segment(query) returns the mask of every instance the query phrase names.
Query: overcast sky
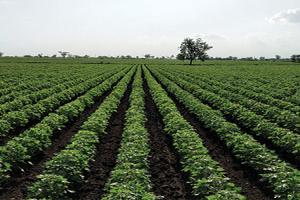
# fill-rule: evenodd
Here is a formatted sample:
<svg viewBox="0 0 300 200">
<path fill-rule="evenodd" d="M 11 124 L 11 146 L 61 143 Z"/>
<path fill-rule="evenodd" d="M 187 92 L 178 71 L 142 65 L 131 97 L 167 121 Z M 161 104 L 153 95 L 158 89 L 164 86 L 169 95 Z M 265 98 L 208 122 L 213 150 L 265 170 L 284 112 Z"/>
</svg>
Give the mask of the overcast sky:
<svg viewBox="0 0 300 200">
<path fill-rule="evenodd" d="M 43 53 L 45 55 L 57 54 L 59 50 L 69 51 L 74 54 L 83 55 L 88 54 L 93 56 L 98 55 L 143 55 L 147 53 L 158 56 L 167 56 L 178 53 L 178 47 L 183 38 L 200 36 L 214 47 L 208 53 L 212 56 L 236 56 L 240 57 L 251 56 L 260 56 L 273 57 L 277 54 L 287 57 L 295 53 L 300 53 L 300 0 L 0 0 L 0 51 L 8 55 L 18 55 Z"/>
</svg>

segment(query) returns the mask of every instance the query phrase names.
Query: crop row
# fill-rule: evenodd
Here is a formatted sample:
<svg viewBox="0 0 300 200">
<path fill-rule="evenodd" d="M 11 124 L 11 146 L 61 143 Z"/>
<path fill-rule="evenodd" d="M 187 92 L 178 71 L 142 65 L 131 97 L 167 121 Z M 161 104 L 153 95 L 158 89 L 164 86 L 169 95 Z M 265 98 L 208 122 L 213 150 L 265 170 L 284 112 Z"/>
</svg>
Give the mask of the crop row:
<svg viewBox="0 0 300 200">
<path fill-rule="evenodd" d="M 13 74 L 9 77 L 12 79 L 15 79 L 13 80 L 17 82 L 14 85 L 14 83 L 9 83 L 9 81 L 5 83 L 1 84 L 4 86 L 0 89 L 0 95 L 2 99 L 3 95 L 7 95 L 13 92 L 16 92 L 24 90 L 29 90 L 34 88 L 38 86 L 41 82 L 41 80 L 36 77 L 32 76 L 28 76 L 23 79 L 19 77 L 18 76 L 17 78 L 15 74 Z M 48 81 L 52 80 L 52 76 L 51 78 L 45 78 L 44 81 Z M 17 84 L 20 83 L 21 81 L 21 84 Z M 16 81 L 16 77 L 17 79 L 17 81 Z"/>
<path fill-rule="evenodd" d="M 234 121 L 239 125 L 248 130 L 252 134 L 263 138 L 267 140 L 278 149 L 283 152 L 290 153 L 298 162 L 300 159 L 300 135 L 292 132 L 286 129 L 281 128 L 265 119 L 261 116 L 257 115 L 240 105 L 231 102 L 227 99 L 221 97 L 209 91 L 203 89 L 192 82 L 188 82 L 180 78 L 181 76 L 175 75 L 170 74 L 172 73 L 163 72 L 164 75 L 171 80 L 177 83 L 179 86 L 188 91 L 198 98 L 203 102 L 211 106 L 216 109 L 220 110 L 223 114 Z"/>
<path fill-rule="evenodd" d="M 263 116 L 271 121 L 276 123 L 285 128 L 287 128 L 293 131 L 300 133 L 300 117 L 290 111 L 280 109 L 274 106 L 258 102 L 256 100 L 247 98 L 247 97 L 241 94 L 248 92 L 241 89 L 237 88 L 230 85 L 218 82 L 219 81 L 205 79 L 205 78 L 196 76 L 191 74 L 185 74 L 179 73 L 172 73 L 177 76 L 179 75 L 182 79 L 195 84 L 204 89 L 215 93 L 233 102 L 240 104 L 250 110 L 258 114 Z"/>
<path fill-rule="evenodd" d="M 66 74 L 64 73 L 57 74 L 57 72 L 49 72 L 41 73 L 43 72 L 36 73 L 32 70 L 30 70 L 30 74 L 25 73 L 21 76 L 14 71 L 12 70 L 13 71 L 9 74 L 5 74 L 6 78 L 11 79 L 11 81 L 9 80 L 4 80 L 7 82 L 3 83 L 3 87 L 0 90 L 0 95 L 2 99 L 3 95 L 8 95 L 11 93 L 17 92 L 30 91 L 34 89 L 40 85 L 42 81 L 42 83 L 52 83 L 53 80 L 57 80 L 58 78 L 63 79 L 64 76 L 65 78 L 65 75 L 70 75 L 66 77 L 71 77 L 75 74 L 73 73 Z M 29 71 L 28 68 L 27 71 Z"/>
<path fill-rule="evenodd" d="M 276 77 L 272 77 L 271 79 L 270 75 L 266 75 L 268 76 L 258 78 L 256 76 L 254 81 L 252 76 L 251 79 L 245 79 L 243 83 L 236 82 L 235 81 L 233 85 L 238 86 L 244 85 L 243 86 L 242 88 L 246 89 L 250 89 L 254 91 L 259 93 L 263 93 L 268 92 L 267 94 L 271 97 L 277 99 L 283 99 L 288 95 L 292 95 L 296 92 L 296 88 L 295 85 L 291 85 L 290 80 L 291 79 L 285 80 L 282 78 Z M 245 78 L 245 76 L 244 76 L 240 78 Z"/>
<path fill-rule="evenodd" d="M 66 124 L 71 122 L 81 114 L 85 109 L 89 107 L 94 103 L 94 99 L 110 89 L 114 83 L 118 81 L 128 71 L 128 67 L 120 72 L 109 78 L 102 83 L 96 87 L 88 91 L 87 93 L 73 101 L 60 107 L 53 113 L 48 114 L 42 121 L 32 128 L 23 132 L 22 134 L 8 141 L 5 145 L 0 147 L 0 180 L 4 181 L 8 179 L 12 170 L 20 168 L 25 164 L 31 160 L 34 156 L 46 149 L 52 144 L 51 138 L 54 132 L 63 128 Z"/>
<path fill-rule="evenodd" d="M 286 100 L 298 105 L 299 107 L 300 105 L 300 93 L 298 90 L 294 95 L 290 96 L 286 96 L 285 100 Z"/>
<path fill-rule="evenodd" d="M 41 77 L 40 76 L 38 80 L 21 80 L 22 84 L 17 87 L 14 87 L 14 90 L 0 97 L 0 103 L 3 104 L 14 100 L 18 98 L 22 98 L 25 96 L 32 95 L 37 92 L 42 90 L 55 87 L 60 84 L 68 82 L 72 80 L 80 79 L 84 80 L 88 77 L 95 77 L 95 74 L 90 70 L 86 69 L 85 71 L 81 70 L 80 72 L 75 71 L 71 73 L 65 72 L 59 73 L 48 73 L 44 75 L 48 75 L 45 77 Z M 32 78 L 33 78 L 38 75 L 32 75 L 34 77 L 28 76 Z M 103 67 L 103 71 L 106 71 L 105 67 Z"/>
<path fill-rule="evenodd" d="M 218 163 L 211 158 L 208 151 L 204 146 L 198 135 L 193 129 L 193 128 L 180 114 L 176 107 L 175 103 L 169 98 L 167 94 L 151 75 L 145 67 L 144 70 L 145 76 L 152 96 L 162 116 L 165 127 L 165 131 L 173 137 L 173 146 L 179 154 L 181 159 L 180 161 L 183 167 L 183 171 L 189 174 L 189 181 L 193 188 L 193 195 L 201 199 L 245 199 L 240 193 L 240 189 L 230 182 L 229 178 L 225 176 L 224 170 L 220 167 Z"/>
<path fill-rule="evenodd" d="M 30 122 L 34 120 L 39 120 L 47 113 L 52 111 L 61 105 L 84 93 L 88 90 L 98 85 L 98 84 L 111 76 L 116 73 L 116 70 L 112 70 L 114 71 L 107 72 L 97 77 L 79 84 L 55 94 L 52 95 L 47 98 L 42 100 L 35 104 L 26 106 L 22 109 L 18 111 L 13 111 L 6 114 L 1 117 L 0 122 L 0 136 L 4 136 L 10 131 L 17 127 L 21 127 L 25 126 Z"/>
<path fill-rule="evenodd" d="M 16 71 L 12 69 L 11 73 L 8 74 L 4 73 L 5 78 L 10 78 L 14 79 L 16 83 L 6 83 L 6 87 L 0 89 L 0 103 L 4 103 L 8 101 L 12 100 L 23 95 L 27 95 L 37 91 L 41 89 L 49 88 L 61 83 L 66 82 L 70 80 L 70 78 L 76 79 L 81 77 L 90 76 L 95 70 L 92 68 L 75 69 L 69 70 L 68 68 L 60 67 L 59 71 L 54 68 L 49 68 L 45 71 L 41 70 L 35 71 L 34 68 L 30 68 L 23 66 L 27 70 L 23 73 L 21 72 L 24 77 L 20 77 L 18 73 L 17 74 L 18 70 Z M 107 66 L 100 67 L 105 71 Z"/>
<path fill-rule="evenodd" d="M 234 124 L 226 121 L 226 119 L 215 114 L 216 111 L 206 105 L 202 104 L 198 99 L 188 92 L 184 90 L 155 70 L 153 68 L 152 71 L 155 75 L 167 89 L 171 93 L 173 93 L 176 97 L 189 111 L 191 113 L 195 114 L 200 122 L 203 126 L 216 134 L 226 145 L 231 150 L 233 155 L 245 165 L 253 169 L 261 179 L 265 186 L 269 187 L 274 195 L 275 198 L 280 199 L 291 199 L 295 200 L 300 198 L 300 172 L 286 163 L 279 159 L 275 153 L 259 143 L 251 136 L 243 132 Z M 214 102 L 214 99 L 210 100 Z"/>
<path fill-rule="evenodd" d="M 225 81 L 218 81 L 218 82 L 212 79 L 207 78 L 200 75 L 191 75 L 194 74 L 193 71 L 189 71 L 188 75 L 192 77 L 195 79 L 199 79 L 203 81 L 211 84 L 215 84 L 219 86 L 236 94 L 239 94 L 254 100 L 257 101 L 267 104 L 271 106 L 275 106 L 279 108 L 284 110 L 288 110 L 296 114 L 297 115 L 299 115 L 300 111 L 300 106 L 294 104 L 280 99 L 273 98 L 272 96 L 268 95 L 270 91 L 265 91 L 259 92 L 254 89 L 258 87 L 252 87 L 248 86 L 247 88 L 244 88 L 242 83 L 233 85 Z M 222 82 L 222 84 L 219 83 Z"/>
<path fill-rule="evenodd" d="M 11 93 L 4 95 L 0 97 L 0 104 L 3 104 L 13 100 L 24 95 L 28 95 L 33 93 L 34 92 L 38 91 L 42 89 L 45 89 L 53 87 L 58 84 L 68 81 L 68 78 L 65 78 L 57 77 L 55 80 L 47 81 L 44 80 L 41 84 L 41 81 L 40 84 L 33 85 L 32 84 L 30 88 L 19 91 L 12 91 Z"/>
<path fill-rule="evenodd" d="M 265 71 L 261 68 L 254 69 L 250 71 L 249 69 L 239 66 L 240 71 L 236 68 L 230 72 L 231 76 L 226 76 L 223 72 L 221 78 L 216 78 L 220 81 L 224 81 L 232 85 L 239 87 L 243 89 L 249 89 L 258 93 L 266 94 L 270 97 L 277 99 L 285 99 L 286 96 L 290 96 L 294 94 L 297 90 L 297 86 L 299 86 L 298 82 L 294 74 L 291 76 L 290 72 L 277 68 L 276 70 L 274 67 L 270 68 Z M 215 79 L 213 75 L 211 76 Z"/>
<path fill-rule="evenodd" d="M 38 180 L 33 183 L 29 188 L 28 193 L 28 198 L 41 199 L 67 199 L 70 192 L 72 192 L 72 185 L 84 181 L 84 173 L 88 171 L 90 162 L 95 157 L 96 151 L 96 145 L 106 133 L 105 130 L 109 122 L 109 120 L 113 112 L 115 112 L 120 102 L 135 71 L 135 68 L 132 68 L 129 73 L 126 74 L 113 90 L 110 95 L 106 98 L 95 112 L 84 123 L 79 132 L 72 138 L 71 143 L 67 145 L 65 149 L 61 151 L 45 164 L 45 168 L 42 174 L 38 176 Z"/>
<path fill-rule="evenodd" d="M 80 83 L 84 82 L 86 80 L 96 78 L 100 76 L 104 73 L 102 71 L 100 74 L 92 75 L 94 76 L 86 77 L 86 76 L 81 78 L 77 77 L 69 77 L 69 79 L 62 83 L 50 88 L 46 88 L 30 94 L 21 96 L 22 97 L 16 98 L 11 102 L 7 102 L 5 103 L 0 105 L 0 114 L 3 115 L 8 112 L 11 111 L 16 111 L 22 109 L 26 109 L 25 105 L 32 105 L 36 103 L 40 100 L 44 99 L 54 94 L 61 92 L 77 85 Z"/>
<path fill-rule="evenodd" d="M 149 175 L 149 164 L 147 158 L 149 155 L 150 150 L 148 138 L 148 133 L 145 127 L 145 116 L 144 93 L 142 85 L 141 67 L 138 67 L 132 86 L 132 91 L 129 99 L 130 103 L 129 109 L 126 112 L 126 123 L 122 135 L 121 146 L 120 146 L 116 165 L 111 173 L 111 177 L 105 186 L 106 194 L 102 199 L 104 200 L 117 199 L 156 199 L 155 195 L 151 191 L 151 185 Z"/>
</svg>

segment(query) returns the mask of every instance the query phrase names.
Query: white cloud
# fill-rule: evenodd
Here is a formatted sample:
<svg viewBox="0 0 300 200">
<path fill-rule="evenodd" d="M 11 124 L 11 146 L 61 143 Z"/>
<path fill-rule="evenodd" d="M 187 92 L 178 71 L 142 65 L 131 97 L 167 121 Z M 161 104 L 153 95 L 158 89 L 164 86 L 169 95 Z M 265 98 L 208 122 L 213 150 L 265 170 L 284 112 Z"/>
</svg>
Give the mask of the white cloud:
<svg viewBox="0 0 300 200">
<path fill-rule="evenodd" d="M 296 8 L 298 9 L 291 9 L 284 11 L 282 11 L 276 14 L 269 19 L 269 22 L 274 23 L 282 22 L 295 23 L 300 23 L 300 8 Z"/>
</svg>

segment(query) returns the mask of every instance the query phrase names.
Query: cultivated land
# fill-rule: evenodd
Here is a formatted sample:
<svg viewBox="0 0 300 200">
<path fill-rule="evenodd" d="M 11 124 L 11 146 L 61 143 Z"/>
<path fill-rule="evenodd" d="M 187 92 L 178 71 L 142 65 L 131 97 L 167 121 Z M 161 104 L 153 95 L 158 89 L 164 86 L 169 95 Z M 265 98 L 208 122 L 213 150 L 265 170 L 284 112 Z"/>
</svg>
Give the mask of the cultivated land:
<svg viewBox="0 0 300 200">
<path fill-rule="evenodd" d="M 254 200 L 277 199 L 300 200 L 300 65 L 288 62 L 236 61 L 217 61 L 197 62 L 192 66 L 177 60 L 135 59 L 95 59 L 0 58 L 0 199 L 189 199 L 230 200 L 245 199 Z"/>
</svg>

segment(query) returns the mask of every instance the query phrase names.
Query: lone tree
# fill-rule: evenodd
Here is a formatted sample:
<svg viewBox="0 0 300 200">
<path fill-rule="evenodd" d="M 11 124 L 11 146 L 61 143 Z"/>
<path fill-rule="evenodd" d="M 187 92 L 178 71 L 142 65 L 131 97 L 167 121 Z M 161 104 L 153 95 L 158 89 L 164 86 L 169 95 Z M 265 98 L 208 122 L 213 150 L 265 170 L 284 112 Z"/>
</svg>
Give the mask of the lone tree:
<svg viewBox="0 0 300 200">
<path fill-rule="evenodd" d="M 189 38 L 185 38 L 183 42 L 181 43 L 180 48 L 180 54 L 177 55 L 177 58 L 182 60 L 186 59 L 190 61 L 190 65 L 192 64 L 193 60 L 198 59 L 202 61 L 204 61 L 209 58 L 206 52 L 213 47 L 211 46 L 210 46 L 200 38 L 194 39 L 196 40 Z"/>
<path fill-rule="evenodd" d="M 59 52 L 64 59 L 69 53 L 70 52 L 62 51 L 58 51 L 58 54 Z"/>
<path fill-rule="evenodd" d="M 2 57 L 4 53 L 2 52 L 0 52 L 0 57 Z"/>
</svg>

